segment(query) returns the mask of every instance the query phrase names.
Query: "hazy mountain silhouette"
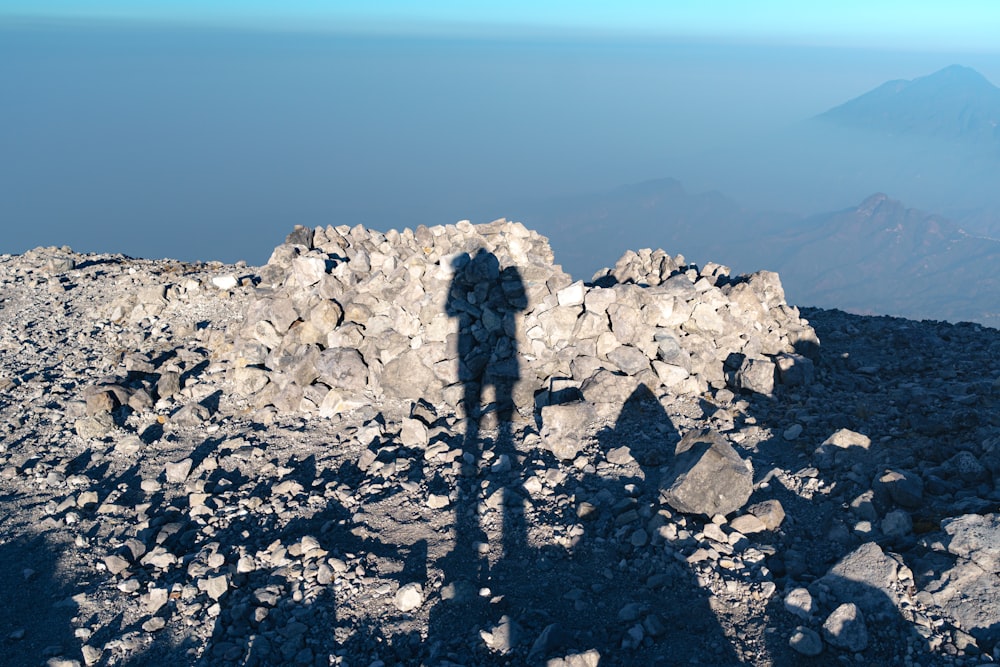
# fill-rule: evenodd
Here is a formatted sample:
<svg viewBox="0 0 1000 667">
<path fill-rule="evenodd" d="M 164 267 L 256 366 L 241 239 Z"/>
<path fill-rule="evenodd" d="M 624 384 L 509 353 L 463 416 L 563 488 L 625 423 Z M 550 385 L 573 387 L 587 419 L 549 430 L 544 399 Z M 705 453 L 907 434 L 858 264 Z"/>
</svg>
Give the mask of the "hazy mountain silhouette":
<svg viewBox="0 0 1000 667">
<path fill-rule="evenodd" d="M 748 137 L 742 142 L 689 158 L 687 163 L 670 164 L 675 173 L 683 173 L 685 183 L 697 189 L 718 189 L 750 208 L 787 210 L 801 216 L 849 207 L 874 192 L 889 192 L 912 206 L 939 213 L 953 220 L 972 234 L 1000 238 L 1000 188 L 995 187 L 1000 175 L 1000 90 L 975 70 L 955 64 L 913 81 L 892 80 L 822 113 L 781 130 Z"/>
<path fill-rule="evenodd" d="M 627 250 L 657 245 L 673 255 L 683 254 L 687 260 L 704 263 L 708 261 L 738 263 L 743 257 L 734 244 L 738 240 L 779 230 L 796 220 L 795 216 L 776 212 L 766 213 L 750 210 L 719 192 L 691 193 L 676 179 L 663 178 L 616 188 L 607 192 L 529 202 L 513 208 L 514 217 L 539 230 L 550 238 L 557 259 L 574 278 L 588 280 L 597 270 L 613 264 Z"/>
<path fill-rule="evenodd" d="M 918 319 L 940 319 L 973 321 L 1000 326 L 1000 277 L 995 270 L 1000 258 L 1000 241 L 970 235 L 949 219 L 911 208 L 882 194 L 875 194 L 851 209 L 813 216 L 799 222 L 782 232 L 759 238 L 747 246 L 745 251 L 757 257 L 757 262 L 780 273 L 790 303 L 838 308 L 862 314 L 892 314 Z"/>
<path fill-rule="evenodd" d="M 918 136 L 961 141 L 980 149 L 996 151 L 1000 146 L 1000 90 L 974 69 L 958 65 L 952 65 L 932 74 L 909 81 L 903 80 L 890 81 L 862 95 L 819 115 L 817 119 L 843 126 L 879 132 L 889 136 Z"/>
</svg>

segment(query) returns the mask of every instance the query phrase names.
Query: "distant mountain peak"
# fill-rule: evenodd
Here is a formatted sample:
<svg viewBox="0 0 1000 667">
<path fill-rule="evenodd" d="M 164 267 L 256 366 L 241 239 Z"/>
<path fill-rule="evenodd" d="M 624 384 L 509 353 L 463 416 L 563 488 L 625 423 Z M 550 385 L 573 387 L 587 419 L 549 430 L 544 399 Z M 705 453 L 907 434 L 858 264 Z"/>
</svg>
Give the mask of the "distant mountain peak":
<svg viewBox="0 0 1000 667">
<path fill-rule="evenodd" d="M 924 136 L 984 145 L 1000 146 L 1000 90 L 976 70 L 962 65 L 951 65 L 931 74 L 911 80 L 893 80 L 818 116 L 818 120 L 842 126 L 872 131 L 889 136 Z"/>
<path fill-rule="evenodd" d="M 932 80 L 937 78 L 955 80 L 966 82 L 977 85 L 983 85 L 991 88 L 995 88 L 989 80 L 975 69 L 963 65 L 953 64 L 926 76 L 915 80 L 915 81 L 926 80 Z"/>
<path fill-rule="evenodd" d="M 877 193 L 868 197 L 856 207 L 856 213 L 867 217 L 872 215 L 886 202 L 896 203 L 883 193 Z"/>
</svg>

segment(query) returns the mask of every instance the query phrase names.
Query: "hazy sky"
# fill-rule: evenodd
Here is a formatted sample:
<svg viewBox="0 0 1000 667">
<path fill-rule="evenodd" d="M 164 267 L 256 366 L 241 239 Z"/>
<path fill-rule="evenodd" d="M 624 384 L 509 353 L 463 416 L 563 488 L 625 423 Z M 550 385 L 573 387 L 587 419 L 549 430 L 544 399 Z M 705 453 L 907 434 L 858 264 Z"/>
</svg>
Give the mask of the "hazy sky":
<svg viewBox="0 0 1000 667">
<path fill-rule="evenodd" d="M 799 0 L 670 0 L 617 0 L 512 0 L 488 2 L 468 2 L 464 0 L 336 0 L 292 0 L 280 2 L 269 0 L 126 0 L 6 0 L 4 13 L 59 17 L 134 18 L 295 29 L 358 29 L 380 31 L 452 31 L 487 30 L 489 26 L 568 30 L 584 33 L 679 35 L 811 45 L 887 47 L 920 50 L 997 50 L 1000 31 L 1000 4 L 992 0 L 906 0 L 844 0 L 806 3 Z"/>
<path fill-rule="evenodd" d="M 810 117 L 890 79 L 915 78 L 954 63 L 969 65 L 1000 84 L 1000 2 L 580 2 L 338 2 L 4 0 L 0 13 L 0 252 L 20 252 L 36 245 L 68 244 L 81 251 L 114 251 L 138 255 L 262 262 L 294 224 L 368 224 L 379 229 L 516 215 L 516 202 L 555 195 L 591 192 L 663 176 L 685 180 L 684 157 Z"/>
</svg>

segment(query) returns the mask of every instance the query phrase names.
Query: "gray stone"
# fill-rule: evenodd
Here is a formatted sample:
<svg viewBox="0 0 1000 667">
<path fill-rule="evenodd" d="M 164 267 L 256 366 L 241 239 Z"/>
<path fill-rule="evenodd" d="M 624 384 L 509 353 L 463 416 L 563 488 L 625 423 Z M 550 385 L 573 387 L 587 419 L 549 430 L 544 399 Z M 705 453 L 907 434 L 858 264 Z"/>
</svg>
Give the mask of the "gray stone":
<svg viewBox="0 0 1000 667">
<path fill-rule="evenodd" d="M 890 539 L 898 539 L 910 534 L 913 528 L 912 519 L 909 513 L 904 510 L 894 510 L 886 514 L 880 523 L 880 527 L 884 536 Z"/>
<path fill-rule="evenodd" d="M 303 287 L 308 287 L 316 284 L 322 279 L 326 271 L 326 260 L 320 257 L 308 255 L 296 257 L 292 262 L 291 267 L 291 273 L 295 277 L 297 284 Z"/>
<path fill-rule="evenodd" d="M 751 505 L 747 508 L 747 512 L 756 517 L 763 523 L 767 530 L 775 530 L 783 523 L 785 516 L 785 512 L 780 502 L 776 499 L 770 499 Z"/>
<path fill-rule="evenodd" d="M 968 514 L 963 516 L 942 520 L 941 527 L 950 539 L 947 544 L 947 550 L 951 553 L 970 560 L 987 572 L 1000 574 L 1000 514 Z"/>
<path fill-rule="evenodd" d="M 636 375 L 642 371 L 650 369 L 650 363 L 648 357 L 640 350 L 629 345 L 621 345 L 607 354 L 608 360 L 613 363 L 624 372 L 629 375 Z"/>
<path fill-rule="evenodd" d="M 823 624 L 823 635 L 827 642 L 836 647 L 853 652 L 863 651 L 868 645 L 868 635 L 864 617 L 860 609 L 854 603 L 845 603 L 836 608 Z"/>
<path fill-rule="evenodd" d="M 141 627 L 145 631 L 150 633 L 159 631 L 165 627 L 166 623 L 165 619 L 159 616 L 155 616 L 142 623 Z"/>
<path fill-rule="evenodd" d="M 683 362 L 687 357 L 676 335 L 670 331 L 658 329 L 654 335 L 654 340 L 657 345 L 657 358 L 665 363 L 683 366 Z"/>
<path fill-rule="evenodd" d="M 166 481 L 170 483 L 183 483 L 187 478 L 193 466 L 193 461 L 189 457 L 176 462 L 168 462 L 165 466 L 165 473 Z"/>
<path fill-rule="evenodd" d="M 970 451 L 961 451 L 944 463 L 944 467 L 948 470 L 951 475 L 959 477 L 964 483 L 975 483 L 986 481 L 989 477 L 989 472 Z"/>
<path fill-rule="evenodd" d="M 557 294 L 558 304 L 561 306 L 574 306 L 584 304 L 585 290 L 583 281 L 577 281 L 558 291 Z"/>
<path fill-rule="evenodd" d="M 423 603 L 424 599 L 422 586 L 418 583 L 409 583 L 400 587 L 395 594 L 393 601 L 395 607 L 402 612 L 409 612 L 419 608 Z"/>
<path fill-rule="evenodd" d="M 1000 579 L 995 572 L 988 571 L 971 561 L 959 559 L 953 567 L 943 572 L 939 579 L 928 584 L 927 588 L 932 591 L 932 601 L 960 623 L 961 627 L 985 645 L 993 645 L 1000 641 L 1000 625 L 997 621 L 1000 617 Z"/>
<path fill-rule="evenodd" d="M 616 417 L 620 412 L 622 407 L 638 386 L 638 381 L 634 378 L 615 374 L 606 370 L 600 370 L 581 384 L 581 391 L 587 402 L 593 404 L 601 416 Z"/>
<path fill-rule="evenodd" d="M 80 667 L 81 663 L 77 660 L 60 657 L 50 657 L 45 662 L 45 667 Z"/>
<path fill-rule="evenodd" d="M 333 347 L 322 351 L 316 364 L 319 381 L 332 388 L 361 393 L 366 388 L 369 378 L 369 371 L 359 350 L 349 348 Z M 420 371 L 426 382 L 426 371 Z M 414 362 L 412 357 L 409 362 Z"/>
<path fill-rule="evenodd" d="M 824 647 L 823 642 L 818 633 L 807 627 L 797 625 L 789 639 L 789 646 L 798 653 L 811 657 L 816 656 L 822 653 Z"/>
<path fill-rule="evenodd" d="M 82 657 L 85 665 L 89 666 L 97 664 L 100 660 L 103 653 L 103 649 L 86 644 L 84 644 L 81 648 Z"/>
<path fill-rule="evenodd" d="M 380 378 L 381 387 L 387 396 L 400 399 L 416 400 L 422 398 L 435 402 L 440 401 L 441 386 L 433 371 L 424 364 L 420 354 L 415 350 L 408 350 L 385 365 Z"/>
<path fill-rule="evenodd" d="M 428 494 L 427 506 L 432 509 L 442 509 L 448 507 L 451 503 L 449 496 L 441 494 Z"/>
<path fill-rule="evenodd" d="M 238 278 L 232 274 L 223 274 L 221 275 L 212 276 L 210 280 L 211 284 L 216 288 L 222 291 L 230 290 L 236 287 L 239 283 Z"/>
<path fill-rule="evenodd" d="M 212 600 L 218 600 L 224 596 L 229 590 L 229 583 L 228 576 L 224 574 L 208 578 L 205 582 L 205 591 Z"/>
<path fill-rule="evenodd" d="M 784 606 L 786 610 L 804 620 L 809 621 L 818 610 L 818 608 L 810 592 L 805 587 L 799 587 L 790 591 L 784 598 Z"/>
<path fill-rule="evenodd" d="M 337 328 L 344 318 L 344 309 L 335 301 L 329 299 L 321 301 L 309 311 L 308 320 L 309 324 L 320 334 L 325 336 Z M 325 342 L 325 337 L 317 342 Z"/>
<path fill-rule="evenodd" d="M 288 331 L 292 324 L 299 319 L 299 315 L 295 308 L 292 300 L 288 298 L 281 298 L 277 299 L 270 299 L 265 301 L 263 313 L 264 319 L 271 323 L 275 330 L 279 334 L 283 334 Z"/>
<path fill-rule="evenodd" d="M 161 373 L 156 385 L 157 394 L 161 399 L 170 397 L 179 393 L 181 389 L 180 380 L 180 373 L 173 371 L 166 371 Z"/>
<path fill-rule="evenodd" d="M 160 587 L 157 587 L 148 589 L 147 593 L 141 596 L 143 607 L 148 614 L 156 614 L 161 608 L 167 604 L 169 597 L 169 593 L 168 589 Z"/>
<path fill-rule="evenodd" d="M 753 490 L 752 469 L 720 434 L 711 430 L 691 431 L 683 437 L 676 447 L 674 459 L 662 482 L 662 496 L 670 506 L 682 512 L 712 516 L 718 514 L 725 515 L 740 509 L 748 500 Z"/>
<path fill-rule="evenodd" d="M 851 511 L 860 519 L 871 522 L 878 520 L 878 511 L 875 506 L 874 500 L 875 494 L 873 490 L 868 490 L 853 499 L 850 504 Z"/>
<path fill-rule="evenodd" d="M 877 480 L 876 488 L 887 491 L 892 500 L 903 507 L 912 508 L 919 508 L 923 501 L 923 481 L 914 473 L 895 470 L 887 470 Z"/>
<path fill-rule="evenodd" d="M 605 459 L 610 463 L 617 465 L 627 465 L 635 462 L 630 449 L 627 445 L 610 449 L 605 454 Z"/>
<path fill-rule="evenodd" d="M 170 416 L 170 423 L 176 426 L 183 427 L 198 427 L 211 418 L 211 414 L 209 410 L 206 406 L 199 403 L 192 403 L 183 406 Z"/>
<path fill-rule="evenodd" d="M 603 333 L 609 332 L 609 323 L 606 315 L 589 311 L 585 311 L 577 320 L 574 329 L 572 337 L 576 340 L 595 339 Z"/>
<path fill-rule="evenodd" d="M 838 600 L 854 602 L 867 614 L 894 613 L 898 602 L 893 586 L 896 582 L 898 567 L 897 562 L 884 554 L 881 548 L 874 542 L 869 542 L 862 545 L 843 558 L 818 580 L 825 585 Z"/>
<path fill-rule="evenodd" d="M 129 562 L 124 558 L 115 554 L 105 556 L 104 562 L 109 572 L 114 575 L 118 575 L 129 568 Z"/>
<path fill-rule="evenodd" d="M 237 368 L 233 371 L 234 390 L 239 394 L 243 396 L 249 396 L 262 390 L 269 383 L 269 376 L 266 370 L 256 367 L 249 366 L 245 367 Z"/>
<path fill-rule="evenodd" d="M 91 390 L 85 392 L 86 409 L 87 415 L 92 416 L 111 411 L 120 404 L 116 393 L 109 388 L 104 388 L 96 387 Z"/>
<path fill-rule="evenodd" d="M 400 442 L 407 447 L 415 447 L 424 448 L 428 443 L 428 431 L 426 425 L 420 420 L 411 418 L 403 419 L 400 435 Z"/>
<path fill-rule="evenodd" d="M 750 535 L 766 531 L 768 528 L 758 517 L 752 514 L 743 514 L 733 519 L 730 523 L 730 527 L 735 531 L 744 535 Z"/>
<path fill-rule="evenodd" d="M 540 435 L 543 446 L 560 459 L 567 460 L 575 458 L 587 443 L 590 436 L 589 431 L 596 418 L 596 413 L 593 405 L 586 401 L 579 401 L 568 404 L 545 406 L 541 410 L 542 426 Z"/>
<path fill-rule="evenodd" d="M 563 657 L 550 659 L 545 663 L 545 667 L 598 667 L 601 659 L 601 654 L 594 648 L 583 653 L 575 654 L 570 654 Z"/>
<path fill-rule="evenodd" d="M 732 373 L 727 380 L 729 385 L 735 389 L 741 389 L 765 395 L 770 395 L 774 393 L 776 368 L 774 362 L 763 358 L 751 358 L 747 357 L 742 363 L 738 369 Z"/>
<path fill-rule="evenodd" d="M 673 388 L 690 376 L 690 373 L 684 368 L 680 366 L 663 362 L 655 359 L 652 363 L 653 369 L 663 386 L 669 388 Z"/>
<path fill-rule="evenodd" d="M 116 427 L 110 413 L 104 412 L 86 418 L 80 419 L 75 422 L 75 431 L 80 437 L 88 439 L 97 439 L 102 438 L 109 434 Z"/>
<path fill-rule="evenodd" d="M 867 450 L 871 446 L 871 441 L 868 436 L 843 428 L 835 432 L 825 440 L 822 444 L 844 449 L 856 447 Z"/>
<path fill-rule="evenodd" d="M 802 355 L 784 353 L 776 355 L 775 359 L 781 384 L 792 386 L 808 385 L 812 384 L 815 372 L 814 364 L 812 360 Z"/>
<path fill-rule="evenodd" d="M 520 630 L 518 626 L 509 616 L 505 614 L 500 619 L 496 626 L 489 630 L 481 630 L 480 635 L 486 645 L 492 650 L 502 654 L 506 654 L 510 653 L 520 640 Z"/>
<path fill-rule="evenodd" d="M 617 340 L 624 345 L 630 345 L 640 342 L 644 337 L 642 322 L 639 311 L 634 307 L 624 303 L 615 302 L 609 305 L 607 310 L 611 324 L 611 330 Z"/>
</svg>

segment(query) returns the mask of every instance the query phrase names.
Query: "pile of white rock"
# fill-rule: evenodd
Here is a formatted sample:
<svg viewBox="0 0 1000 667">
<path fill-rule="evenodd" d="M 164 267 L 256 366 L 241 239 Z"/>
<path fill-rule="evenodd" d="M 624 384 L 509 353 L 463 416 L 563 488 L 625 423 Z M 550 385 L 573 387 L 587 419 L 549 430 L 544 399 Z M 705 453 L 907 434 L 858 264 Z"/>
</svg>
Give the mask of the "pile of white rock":
<svg viewBox="0 0 1000 667">
<path fill-rule="evenodd" d="M 523 414 L 549 402 L 550 392 L 581 386 L 601 372 L 638 379 L 654 391 L 693 396 L 728 387 L 771 395 L 776 383 L 801 384 L 810 382 L 813 367 L 807 353 L 819 343 L 812 329 L 786 301 L 777 273 L 764 271 L 734 278 L 727 268 L 712 263 L 700 269 L 661 251 L 628 252 L 613 269 L 597 275 L 592 283 L 576 282 L 556 265 L 547 239 L 517 223 L 500 220 L 479 226 L 465 222 L 382 233 L 361 227 L 296 228 L 260 271 L 261 282 L 242 322 L 232 334 L 232 376 L 237 392 L 259 407 L 273 406 L 280 411 L 331 415 L 375 399 L 425 399 L 461 410 L 469 364 L 487 375 L 501 366 L 510 377 L 513 402 Z M 481 349 L 460 351 L 471 342 Z"/>
</svg>

